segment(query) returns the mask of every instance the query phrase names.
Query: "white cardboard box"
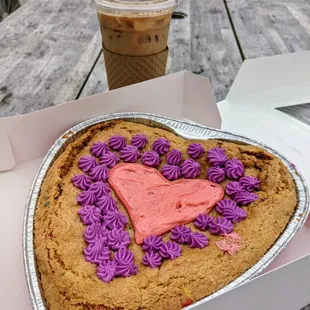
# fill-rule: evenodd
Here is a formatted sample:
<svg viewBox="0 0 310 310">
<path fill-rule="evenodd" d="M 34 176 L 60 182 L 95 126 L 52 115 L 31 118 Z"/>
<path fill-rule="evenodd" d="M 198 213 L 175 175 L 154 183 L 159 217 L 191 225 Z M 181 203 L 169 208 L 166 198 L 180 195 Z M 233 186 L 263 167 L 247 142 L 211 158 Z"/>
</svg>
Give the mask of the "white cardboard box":
<svg viewBox="0 0 310 310">
<path fill-rule="evenodd" d="M 275 109 L 277 107 L 300 104 L 310 102 L 310 52 L 291 54 L 248 60 L 244 62 L 225 100 L 217 104 L 222 118 L 222 129 L 242 134 L 261 141 L 273 147 L 283 154 L 294 163 L 304 176 L 308 184 L 310 184 L 310 127 L 299 121 Z M 234 309 L 248 309 L 255 310 L 268 309 L 297 310 L 310 303 L 310 222 L 309 217 L 306 225 L 298 233 L 289 245 L 270 266 L 265 274 L 215 299 L 210 301 L 210 308 L 230 306 Z"/>
<path fill-rule="evenodd" d="M 0 256 L 0 275 L 1 309 L 31 309 L 23 269 L 21 245 L 21 236 L 24 204 L 34 174 L 43 156 L 56 138 L 69 127 L 85 119 L 105 113 L 125 111 L 139 111 L 155 113 L 178 118 L 186 118 L 196 122 L 216 127 L 220 126 L 220 118 L 213 101 L 208 80 L 188 73 L 180 73 L 62 105 L 22 117 L 0 119 L 0 131 L 1 151 L 0 156 L 1 170 L 11 169 L 15 165 L 13 170 L 0 173 L 0 188 L 4 189 L 2 196 L 2 207 L 9 206 L 2 214 L 4 218 L 0 227 L 1 244 L 4 255 Z M 310 70 L 303 70 L 310 62 L 310 53 L 293 55 L 288 59 L 284 56 L 245 61 L 226 100 L 219 105 L 223 120 L 223 129 L 238 132 L 262 141 L 279 150 L 294 162 L 302 171 L 308 180 L 306 156 L 290 142 L 284 139 L 281 129 L 277 135 L 273 128 L 254 119 L 258 112 L 249 108 L 266 101 L 282 104 L 284 98 L 291 100 L 298 98 L 301 100 L 306 98 L 306 83 L 310 78 Z M 301 259 L 303 255 L 310 254 L 310 228 L 304 226 L 286 249 L 282 253 L 268 270 L 284 265 L 253 280 L 198 307 L 197 309 L 221 309 L 226 306 L 232 309 L 266 309 L 297 310 L 310 302 L 310 267 L 310 255 Z M 297 128 L 296 133 L 306 139 L 308 133 L 306 127 L 289 118 L 286 123 Z M 260 121 L 266 118 L 269 124 L 274 124 L 267 112 L 262 112 L 265 108 L 258 111 L 263 115 Z M 294 85 L 294 98 L 283 93 Z M 287 74 L 292 78 L 282 81 L 278 81 Z M 301 63 L 299 69 L 294 70 L 296 63 Z M 298 70 L 302 71 L 302 78 L 298 74 Z M 268 81 L 264 75 L 268 74 Z"/>
<path fill-rule="evenodd" d="M 118 112 L 147 112 L 182 119 L 190 119 L 195 122 L 218 128 L 221 126 L 221 119 L 212 93 L 211 86 L 208 79 L 185 72 L 175 74 L 98 95 L 67 103 L 26 115 L 0 119 L 0 169 L 1 211 L 0 240 L 1 247 L 0 264 L 0 310 L 30 310 L 31 308 L 24 271 L 22 253 L 22 233 L 24 210 L 27 196 L 34 176 L 43 158 L 56 139 L 68 129 L 74 125 L 84 120 L 107 113 Z"/>
</svg>

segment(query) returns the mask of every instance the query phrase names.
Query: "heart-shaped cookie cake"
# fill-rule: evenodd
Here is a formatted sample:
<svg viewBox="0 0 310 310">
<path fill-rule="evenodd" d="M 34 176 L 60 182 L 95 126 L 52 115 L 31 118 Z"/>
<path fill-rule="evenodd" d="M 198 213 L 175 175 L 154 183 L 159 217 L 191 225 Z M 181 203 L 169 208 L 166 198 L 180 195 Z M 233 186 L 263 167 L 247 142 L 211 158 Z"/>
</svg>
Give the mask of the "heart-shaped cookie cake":
<svg viewBox="0 0 310 310">
<path fill-rule="evenodd" d="M 238 277 L 263 257 L 266 252 L 275 242 L 287 225 L 297 205 L 296 188 L 289 172 L 280 160 L 261 148 L 236 143 L 213 140 L 186 140 L 168 131 L 132 122 L 112 121 L 94 126 L 68 146 L 53 164 L 47 173 L 42 185 L 35 215 L 35 253 L 40 282 L 47 309 L 52 310 L 90 309 L 99 310 L 111 309 L 168 310 L 180 309 L 211 294 Z"/>
</svg>

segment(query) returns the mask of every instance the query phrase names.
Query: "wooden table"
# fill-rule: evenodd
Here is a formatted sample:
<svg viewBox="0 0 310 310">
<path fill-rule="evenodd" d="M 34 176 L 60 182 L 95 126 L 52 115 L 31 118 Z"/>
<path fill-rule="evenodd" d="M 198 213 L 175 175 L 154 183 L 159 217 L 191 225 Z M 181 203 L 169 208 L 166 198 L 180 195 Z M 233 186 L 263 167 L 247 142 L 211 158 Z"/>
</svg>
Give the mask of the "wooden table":
<svg viewBox="0 0 310 310">
<path fill-rule="evenodd" d="M 7 116 L 30 112 L 71 100 L 105 91 L 107 86 L 104 64 L 101 48 L 101 40 L 95 12 L 89 6 L 89 0 L 28 0 L 21 8 L 0 24 L 0 116 Z M 188 15 L 182 19 L 173 19 L 169 38 L 170 54 L 167 71 L 168 73 L 186 70 L 210 77 L 217 101 L 224 99 L 244 59 L 305 50 L 310 50 L 310 2 L 306 0 L 225 0 L 180 0 L 178 11 Z"/>
<path fill-rule="evenodd" d="M 25 113 L 108 90 L 101 47 L 101 39 L 95 12 L 89 6 L 89 0 L 28 0 L 20 9 L 0 24 L 0 117 Z M 300 0 L 181 0 L 177 11 L 186 14 L 185 18 L 173 19 L 169 38 L 170 54 L 167 71 L 169 73 L 186 70 L 209 77 L 217 100 L 224 99 L 244 59 L 306 50 L 310 50 L 310 0 Z"/>
</svg>

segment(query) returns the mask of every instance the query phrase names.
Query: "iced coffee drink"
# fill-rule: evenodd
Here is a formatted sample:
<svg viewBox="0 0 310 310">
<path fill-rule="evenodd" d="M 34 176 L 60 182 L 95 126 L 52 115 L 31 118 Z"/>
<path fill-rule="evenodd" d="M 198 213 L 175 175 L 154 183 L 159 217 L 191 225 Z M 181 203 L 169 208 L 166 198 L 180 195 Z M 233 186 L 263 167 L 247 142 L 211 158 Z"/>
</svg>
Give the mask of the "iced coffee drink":
<svg viewBox="0 0 310 310">
<path fill-rule="evenodd" d="M 167 43 L 170 23 L 173 9 L 177 6 L 177 0 L 149 0 L 131 1 L 121 0 L 117 1 L 109 0 L 94 0 L 93 5 L 97 10 L 98 18 L 102 36 L 102 42 L 109 85 L 109 88 L 112 89 L 160 76 L 165 74 L 166 63 L 168 52 Z"/>
<path fill-rule="evenodd" d="M 119 54 L 133 56 L 143 56 L 156 54 L 165 50 L 167 46 L 169 28 L 172 12 L 165 13 L 167 14 L 153 16 L 115 16 L 98 13 L 98 15 L 104 47 L 110 51 Z"/>
</svg>

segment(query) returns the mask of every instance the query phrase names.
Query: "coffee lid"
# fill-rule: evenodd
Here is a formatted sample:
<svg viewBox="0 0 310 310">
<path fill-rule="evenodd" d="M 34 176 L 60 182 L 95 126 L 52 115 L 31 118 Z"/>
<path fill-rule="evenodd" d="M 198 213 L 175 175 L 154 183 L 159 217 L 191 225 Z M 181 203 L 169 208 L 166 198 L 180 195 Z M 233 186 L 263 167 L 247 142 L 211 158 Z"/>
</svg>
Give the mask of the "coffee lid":
<svg viewBox="0 0 310 310">
<path fill-rule="evenodd" d="M 123 13 L 132 14 L 141 14 L 154 13 L 162 11 L 171 11 L 177 6 L 178 0 L 91 0 L 91 6 L 99 12 L 105 13 L 109 13 L 114 15 L 125 14 Z"/>
</svg>

